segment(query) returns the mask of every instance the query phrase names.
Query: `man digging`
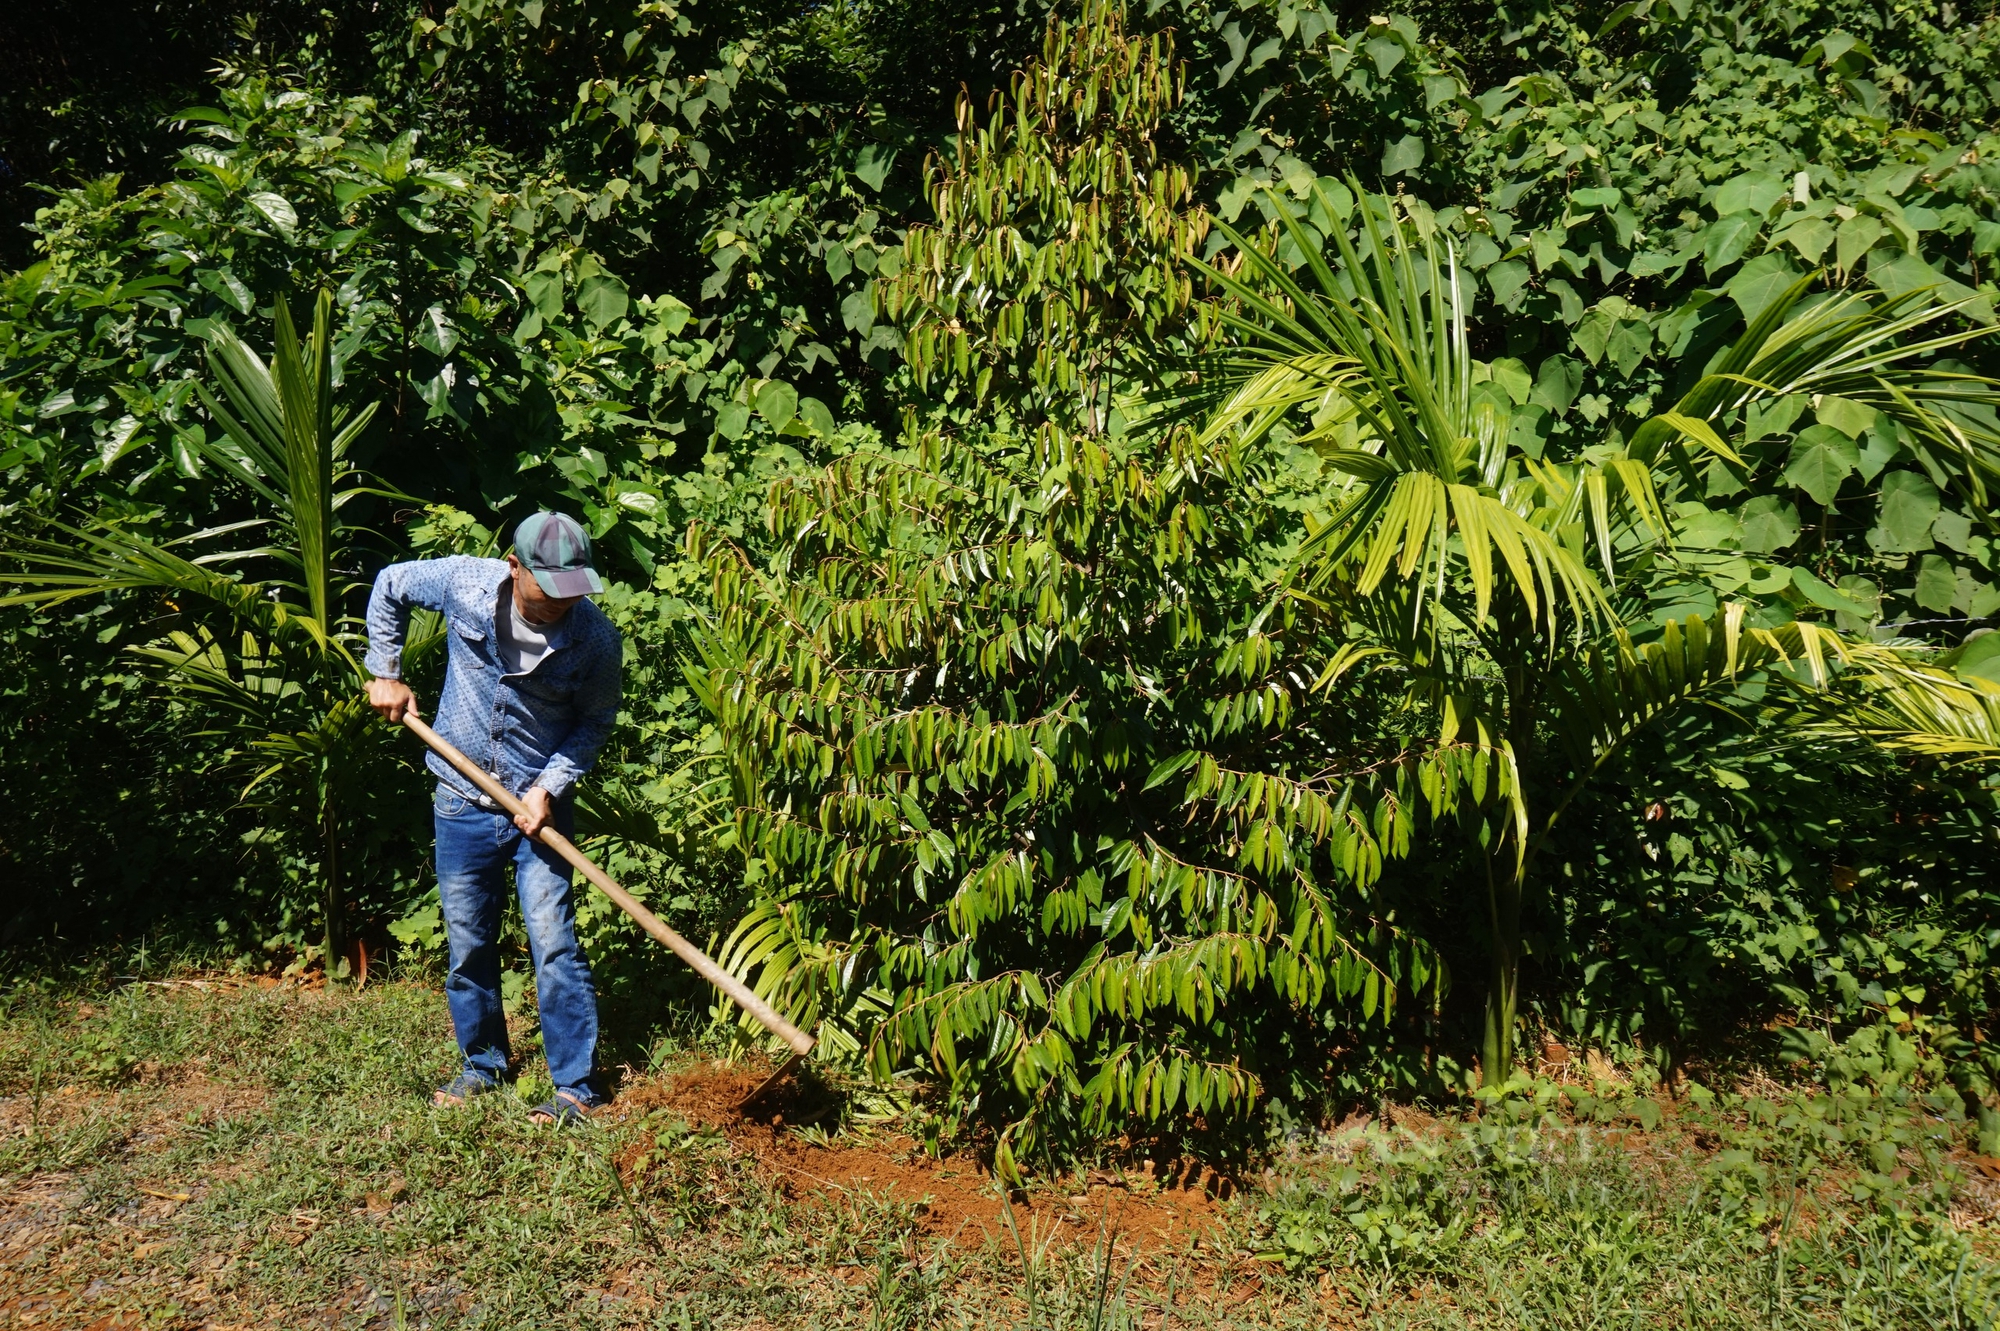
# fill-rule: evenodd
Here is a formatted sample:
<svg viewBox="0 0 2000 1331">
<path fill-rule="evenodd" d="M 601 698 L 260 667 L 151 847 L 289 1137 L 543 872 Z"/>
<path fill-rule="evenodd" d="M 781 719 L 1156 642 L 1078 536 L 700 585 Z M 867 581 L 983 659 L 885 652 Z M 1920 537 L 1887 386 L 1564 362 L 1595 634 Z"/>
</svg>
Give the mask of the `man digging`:
<svg viewBox="0 0 2000 1331">
<path fill-rule="evenodd" d="M 417 702 L 399 674 L 411 608 L 423 606 L 444 616 L 448 652 L 435 729 L 526 804 L 526 815 L 511 818 L 433 752 L 426 761 L 438 778 L 433 807 L 439 894 L 451 957 L 445 992 L 464 1062 L 456 1078 L 433 1094 L 433 1103 L 446 1106 L 498 1089 L 510 1060 L 497 945 L 503 908 L 504 868 L 511 862 L 533 959 L 543 1041 L 555 1096 L 530 1112 L 537 1122 L 570 1122 L 603 1102 L 591 1082 L 598 1026 L 591 972 L 576 939 L 571 867 L 536 837 L 545 825 L 571 833 L 574 783 L 591 767 L 615 720 L 620 697 L 621 638 L 606 616 L 585 598 L 603 591 L 585 531 L 567 515 L 539 511 L 517 527 L 514 550 L 503 560 L 459 556 L 391 564 L 378 573 L 367 612 L 369 701 L 382 716 L 398 724 Z"/>
</svg>

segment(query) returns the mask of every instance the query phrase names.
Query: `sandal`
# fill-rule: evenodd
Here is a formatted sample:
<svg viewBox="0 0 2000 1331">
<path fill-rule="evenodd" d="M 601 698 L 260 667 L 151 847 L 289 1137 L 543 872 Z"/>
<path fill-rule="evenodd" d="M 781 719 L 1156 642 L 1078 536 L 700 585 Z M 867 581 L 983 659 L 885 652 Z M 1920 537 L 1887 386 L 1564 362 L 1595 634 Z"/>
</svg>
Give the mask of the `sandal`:
<svg viewBox="0 0 2000 1331">
<path fill-rule="evenodd" d="M 481 1073 L 469 1070 L 459 1073 L 451 1082 L 435 1091 L 431 1099 L 432 1106 L 440 1108 L 461 1105 L 469 1099 L 501 1089 L 498 1081 Z"/>
<path fill-rule="evenodd" d="M 552 1098 L 531 1110 L 529 1116 L 531 1122 L 564 1125 L 583 1122 L 599 1106 L 585 1101 L 570 1091 L 558 1090 Z"/>
</svg>

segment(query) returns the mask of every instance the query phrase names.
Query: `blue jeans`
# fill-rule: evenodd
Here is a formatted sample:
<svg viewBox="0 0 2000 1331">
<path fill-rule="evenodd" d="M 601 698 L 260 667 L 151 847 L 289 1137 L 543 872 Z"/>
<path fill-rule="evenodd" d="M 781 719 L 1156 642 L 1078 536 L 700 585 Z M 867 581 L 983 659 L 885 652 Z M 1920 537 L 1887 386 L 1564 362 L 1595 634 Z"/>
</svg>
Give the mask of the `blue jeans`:
<svg viewBox="0 0 2000 1331">
<path fill-rule="evenodd" d="M 504 868 L 512 862 L 532 956 L 545 1055 L 554 1085 L 589 1104 L 598 1100 L 590 1082 L 598 1031 L 597 1011 L 591 973 L 577 941 L 570 866 L 549 848 L 523 835 L 506 814 L 487 811 L 440 785 L 433 803 L 441 910 L 448 937 L 450 962 L 445 994 L 467 1070 L 497 1081 L 507 1070 L 510 1054 L 502 999 L 498 941 L 504 901 Z M 574 821 L 571 800 L 556 803 L 554 824 L 567 835 Z"/>
</svg>

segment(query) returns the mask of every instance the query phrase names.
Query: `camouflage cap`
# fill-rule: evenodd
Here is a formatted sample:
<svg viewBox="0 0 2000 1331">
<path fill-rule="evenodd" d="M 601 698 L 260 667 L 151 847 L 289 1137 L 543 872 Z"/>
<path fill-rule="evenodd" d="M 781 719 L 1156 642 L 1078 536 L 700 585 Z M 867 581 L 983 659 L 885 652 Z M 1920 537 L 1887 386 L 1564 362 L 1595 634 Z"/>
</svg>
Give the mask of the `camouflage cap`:
<svg viewBox="0 0 2000 1331">
<path fill-rule="evenodd" d="M 564 514 L 540 510 L 517 526 L 514 552 L 521 563 L 531 571 L 542 591 L 552 597 L 563 598 L 599 594 L 605 589 L 601 579 L 592 567 L 591 542 L 579 522 Z"/>
</svg>

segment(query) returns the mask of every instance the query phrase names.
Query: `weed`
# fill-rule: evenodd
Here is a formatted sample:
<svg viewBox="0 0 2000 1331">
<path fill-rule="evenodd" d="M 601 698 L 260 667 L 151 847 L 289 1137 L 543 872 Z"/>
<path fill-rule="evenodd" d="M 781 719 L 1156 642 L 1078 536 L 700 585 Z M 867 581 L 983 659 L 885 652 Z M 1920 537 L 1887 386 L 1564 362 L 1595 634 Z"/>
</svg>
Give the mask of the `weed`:
<svg viewBox="0 0 2000 1331">
<path fill-rule="evenodd" d="M 1989 1325 L 2000 1306 L 2000 1279 L 1947 1213 L 1961 1177 L 1943 1156 L 1955 1128 L 1955 1102 L 1803 1094 L 1783 1103 L 1734 1097 L 1689 1117 L 1689 1130 L 1719 1138 L 1722 1148 L 1706 1155 L 1676 1132 L 1625 1143 L 1589 1120 L 1573 1124 L 1528 1105 L 1498 1106 L 1477 1124 L 1442 1125 L 1434 1135 L 1370 1128 L 1342 1135 L 1292 1165 L 1255 1214 L 1256 1253 L 1298 1279 L 1315 1279 L 1344 1301 L 1377 1311 L 1416 1295 L 1406 1325 L 1478 1324 L 1493 1318 L 1561 1328 L 1614 1324 L 1910 1326 Z"/>
</svg>

